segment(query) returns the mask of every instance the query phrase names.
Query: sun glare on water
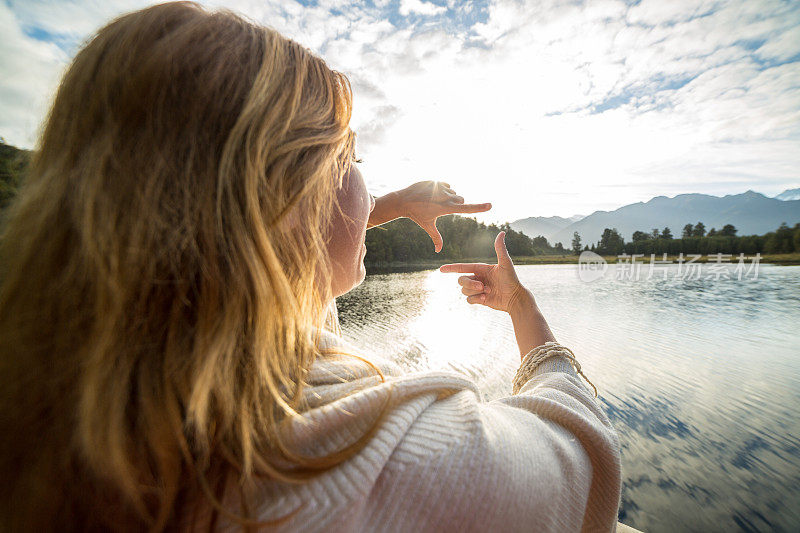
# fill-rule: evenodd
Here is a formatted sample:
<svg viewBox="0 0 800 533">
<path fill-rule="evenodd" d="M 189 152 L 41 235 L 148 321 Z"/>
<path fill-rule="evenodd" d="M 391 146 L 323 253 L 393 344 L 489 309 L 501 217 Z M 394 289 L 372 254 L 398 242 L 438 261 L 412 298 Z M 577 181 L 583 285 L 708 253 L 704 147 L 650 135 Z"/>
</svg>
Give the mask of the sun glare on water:
<svg viewBox="0 0 800 533">
<path fill-rule="evenodd" d="M 485 379 L 487 367 L 505 365 L 489 358 L 489 353 L 495 353 L 500 345 L 506 345 L 510 354 L 517 354 L 516 350 L 509 341 L 513 336 L 510 320 L 503 314 L 483 306 L 467 304 L 457 282 L 457 275 L 432 271 L 424 281 L 424 289 L 428 292 L 426 304 L 420 314 L 408 325 L 410 336 L 415 338 L 425 347 L 426 365 L 430 370 L 452 370 L 466 374 L 478 381 Z"/>
</svg>

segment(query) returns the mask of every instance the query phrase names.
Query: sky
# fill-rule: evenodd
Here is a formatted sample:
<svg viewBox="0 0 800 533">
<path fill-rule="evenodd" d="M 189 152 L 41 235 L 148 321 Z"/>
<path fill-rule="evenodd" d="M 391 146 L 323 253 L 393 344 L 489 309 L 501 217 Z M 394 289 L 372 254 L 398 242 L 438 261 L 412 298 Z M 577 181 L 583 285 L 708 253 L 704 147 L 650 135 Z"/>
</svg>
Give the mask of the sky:
<svg viewBox="0 0 800 533">
<path fill-rule="evenodd" d="M 495 208 L 478 219 L 501 222 L 531 216 L 571 216 L 682 193 L 735 194 L 751 189 L 772 196 L 800 185 L 800 0 L 592 0 L 582 1 L 452 0 L 300 1 L 230 0 L 200 2 L 212 9 L 224 6 L 297 40 L 349 77 L 355 94 L 352 127 L 357 132 L 360 167 L 373 194 L 379 196 L 425 178 L 446 181 L 469 202 L 491 201 Z M 98 28 L 115 16 L 154 3 L 135 0 L 0 0 L 0 137 L 19 147 L 32 148 L 59 80 L 74 55 Z"/>
</svg>

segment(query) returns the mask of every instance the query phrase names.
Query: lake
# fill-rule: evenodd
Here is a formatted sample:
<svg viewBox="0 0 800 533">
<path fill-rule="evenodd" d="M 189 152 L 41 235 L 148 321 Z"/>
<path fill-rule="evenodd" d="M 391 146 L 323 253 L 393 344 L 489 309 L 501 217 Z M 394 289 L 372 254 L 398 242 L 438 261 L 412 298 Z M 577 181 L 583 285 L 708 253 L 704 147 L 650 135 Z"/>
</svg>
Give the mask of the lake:
<svg viewBox="0 0 800 533">
<path fill-rule="evenodd" d="M 704 531 L 800 531 L 800 279 L 800 266 L 761 265 L 744 277 L 731 264 L 712 274 L 710 266 L 688 279 L 677 264 L 644 267 L 635 277 L 625 266 L 609 265 L 606 274 L 593 282 L 581 281 L 577 265 L 534 265 L 517 267 L 521 281 L 532 291 L 557 340 L 574 351 L 586 375 L 599 389 L 601 404 L 620 434 L 623 478 L 620 520 L 647 532 Z M 511 380 L 520 362 L 510 319 L 505 313 L 465 303 L 454 274 L 424 272 L 370 275 L 360 287 L 337 301 L 344 336 L 365 351 L 391 359 L 407 370 L 446 369 L 461 372 L 475 380 L 487 400 L 511 394 Z"/>
</svg>

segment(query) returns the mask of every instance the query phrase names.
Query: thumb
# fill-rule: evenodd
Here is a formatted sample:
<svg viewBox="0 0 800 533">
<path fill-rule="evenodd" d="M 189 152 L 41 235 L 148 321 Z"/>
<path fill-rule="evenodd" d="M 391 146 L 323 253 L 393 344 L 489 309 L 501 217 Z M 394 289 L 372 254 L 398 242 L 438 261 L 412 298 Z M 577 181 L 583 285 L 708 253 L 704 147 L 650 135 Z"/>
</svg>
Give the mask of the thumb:
<svg viewBox="0 0 800 533">
<path fill-rule="evenodd" d="M 436 226 L 436 218 L 434 220 L 424 224 L 422 227 L 430 236 L 434 244 L 435 248 L 435 252 L 438 253 L 442 250 L 443 246 L 443 239 Z"/>
<path fill-rule="evenodd" d="M 497 257 L 498 265 L 509 266 L 514 265 L 507 250 L 505 243 L 505 232 L 501 231 L 496 237 L 494 245 Z"/>
</svg>

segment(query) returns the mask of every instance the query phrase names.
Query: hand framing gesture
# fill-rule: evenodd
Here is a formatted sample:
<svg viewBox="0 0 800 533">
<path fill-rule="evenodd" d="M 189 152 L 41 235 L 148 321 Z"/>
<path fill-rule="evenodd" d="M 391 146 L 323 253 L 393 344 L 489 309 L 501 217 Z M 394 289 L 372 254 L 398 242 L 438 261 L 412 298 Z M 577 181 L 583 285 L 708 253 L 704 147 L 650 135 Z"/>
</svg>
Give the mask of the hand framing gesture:
<svg viewBox="0 0 800 533">
<path fill-rule="evenodd" d="M 462 213 L 477 213 L 487 211 L 492 208 L 491 203 L 469 204 L 464 203 L 464 198 L 455 192 L 448 183 L 433 181 L 423 181 L 376 199 L 375 208 L 370 216 L 369 227 L 379 225 L 399 217 L 406 217 L 412 220 L 428 233 L 433 241 L 436 253 L 440 252 L 443 246 L 443 240 L 436 226 L 436 221 L 438 217 L 449 214 Z"/>
<path fill-rule="evenodd" d="M 444 273 L 452 273 L 471 274 L 459 276 L 458 282 L 462 287 L 462 292 L 467 298 L 467 302 L 471 304 L 482 304 L 497 310 L 510 312 L 516 300 L 526 291 L 520 282 L 511 259 L 505 245 L 505 232 L 501 232 L 497 235 L 494 246 L 497 258 L 497 264 L 493 265 L 482 263 L 461 263 L 442 265 L 439 270 Z"/>
</svg>

